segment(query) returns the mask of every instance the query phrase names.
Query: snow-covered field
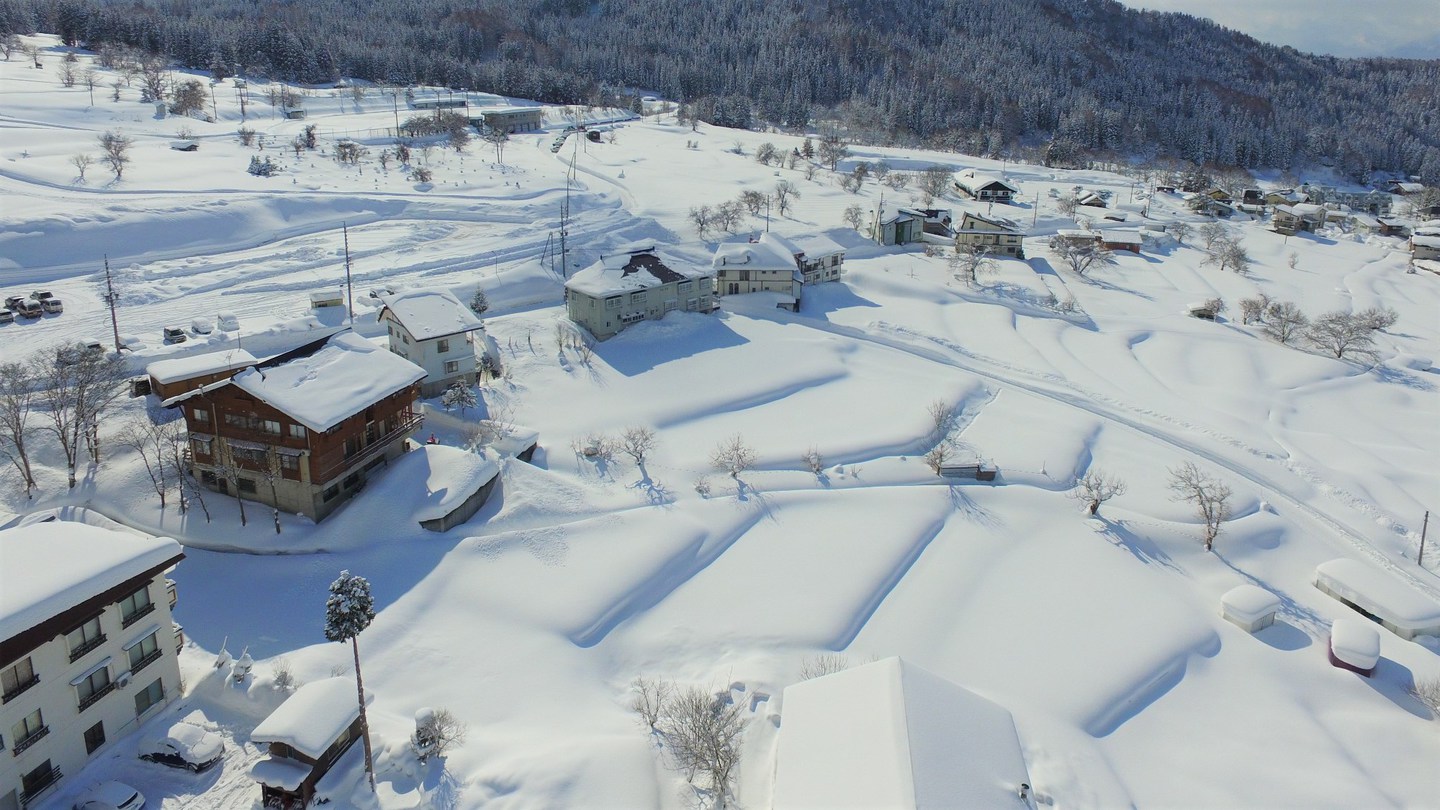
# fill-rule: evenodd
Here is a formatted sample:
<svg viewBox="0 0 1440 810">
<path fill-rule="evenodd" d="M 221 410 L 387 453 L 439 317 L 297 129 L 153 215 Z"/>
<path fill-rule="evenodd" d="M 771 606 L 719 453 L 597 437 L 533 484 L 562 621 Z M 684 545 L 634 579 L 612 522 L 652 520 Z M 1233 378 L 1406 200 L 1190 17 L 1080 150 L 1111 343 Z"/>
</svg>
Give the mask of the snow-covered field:
<svg viewBox="0 0 1440 810">
<path fill-rule="evenodd" d="M 1339 557 L 1359 558 L 1440 599 L 1440 551 L 1417 567 L 1422 514 L 1439 503 L 1440 277 L 1407 273 L 1402 241 L 1334 232 L 1283 238 L 1255 220 L 1230 223 L 1256 262 L 1248 277 L 1203 266 L 1197 239 L 1157 245 L 1079 278 L 1046 253 L 1043 236 L 1075 225 L 1056 211 L 1048 190 L 1105 189 L 1140 218 L 1128 178 L 908 150 L 853 147 L 853 157 L 913 171 L 935 162 L 1002 173 L 1024 191 L 1021 204 L 994 209 L 1030 227 L 1026 260 L 1003 260 L 971 290 L 952 279 L 943 258 L 870 244 L 841 224 L 846 206 L 874 207 L 883 188 L 841 191 L 830 172 L 767 168 L 751 157 L 762 142 L 797 148 L 802 139 L 648 119 L 617 127 L 613 141 L 550 148 L 564 120 L 550 109 L 551 132 L 516 136 L 497 165 L 490 146 L 431 150 L 432 183 L 419 186 L 374 159 L 389 142 L 359 134 L 392 125 L 391 104 L 315 91 L 307 121 L 280 121 L 254 91 L 247 123 L 264 137 L 264 152 L 237 143 L 240 112 L 228 81 L 215 89 L 220 121 L 161 119 L 130 90 L 61 88 L 51 51 L 44 71 L 0 61 L 0 274 L 6 296 L 46 287 L 65 301 L 65 313 L 0 327 L 0 360 L 55 342 L 108 336 L 102 265 L 107 255 L 119 293 L 119 330 L 146 343 L 133 364 L 235 344 L 234 332 L 164 347 L 160 329 L 228 311 L 240 317 L 244 346 L 257 354 L 301 342 L 310 291 L 344 283 L 342 223 L 347 227 L 361 334 L 382 337 L 367 290 L 380 285 L 445 287 L 467 301 L 478 282 L 492 303 L 485 321 L 508 373 L 483 388 L 484 407 L 541 432 L 534 466 L 510 461 L 490 502 L 468 523 L 440 536 L 418 528 L 414 482 L 382 477 L 320 526 L 288 517 L 279 536 L 264 518 L 241 528 L 234 502 L 210 496 L 214 522 L 161 510 L 138 459 L 115 446 L 73 493 L 49 447 L 34 503 L 8 478 L 5 507 L 19 513 L 74 505 L 185 543 L 188 557 L 177 569 L 189 694 L 156 723 L 199 711 L 230 740 L 223 767 L 196 778 L 134 761 L 133 741 L 120 741 L 44 803 L 60 809 L 92 782 L 122 777 L 164 808 L 251 808 L 260 794 L 243 772 L 260 753 L 248 733 L 283 696 L 270 685 L 281 659 L 305 682 L 349 666 L 349 649 L 322 637 L 325 588 L 343 568 L 371 579 L 380 615 L 360 638 L 383 807 L 690 807 L 694 798 L 628 708 L 630 681 L 641 674 L 730 692 L 751 710 L 737 795 L 741 807 L 768 807 L 785 689 L 810 657 L 834 651 L 856 664 L 896 654 L 993 699 L 1013 712 L 1037 797 L 1051 807 L 1420 807 L 1440 804 L 1440 722 L 1406 692 L 1413 681 L 1440 676 L 1440 641 L 1382 633 L 1381 663 L 1369 681 L 1326 662 L 1329 622 L 1354 613 L 1311 585 L 1315 565 Z M 648 240 L 706 265 L 715 242 L 698 239 L 685 212 L 788 180 L 801 191 L 792 213 L 768 224 L 788 237 L 825 232 L 850 248 L 842 282 L 808 289 L 798 314 L 731 297 L 715 316 L 676 313 L 598 344 L 590 361 L 557 344 L 562 269 L 543 255 L 557 231 L 572 157 L 570 272 L 621 245 Z M 1238 319 L 1239 300 L 1263 292 L 1311 313 L 1393 306 L 1399 321 L 1377 337 L 1378 364 L 1342 361 L 1274 342 Z M 1234 516 L 1207 554 L 1190 507 L 1170 499 L 1167 470 L 1189 460 L 1234 488 Z M 962 442 L 1001 472 L 996 483 L 945 483 L 925 466 L 934 400 L 954 409 Z M 422 770 L 403 751 L 417 707 L 447 707 L 470 726 L 466 744 Z M 1220 594 L 1248 582 L 1278 593 L 1284 604 L 1276 624 L 1251 636 L 1219 617 Z M 587 459 L 572 448 L 631 426 L 654 428 L 660 444 L 645 464 Z M 118 183 L 98 164 L 79 182 L 70 159 L 112 128 L 134 137 L 133 160 Z M 1123 477 L 1129 489 L 1089 519 L 1065 493 L 1092 468 Z M 734 480 L 709 468 L 712 448 L 737 433 L 758 453 L 756 467 Z M 258 659 L 253 683 L 230 687 L 209 666 L 220 647 Z M 359 168 L 336 163 L 330 133 L 351 133 L 372 151 Z M 1177 197 L 1157 193 L 1147 210 L 1154 221 L 1193 220 Z M 1235 320 L 1186 318 L 1189 303 L 1221 296 Z M 434 413 L 424 430 L 459 445 L 464 419 Z M 285 147 L 307 123 L 319 126 L 322 149 L 296 156 Z M 284 170 L 268 180 L 244 172 L 251 155 L 273 156 Z M 200 139 L 197 153 L 168 148 L 182 125 Z M 145 411 L 142 400 L 124 400 L 111 423 Z M 766 228 L 764 216 L 746 218 L 731 240 Z M 935 205 L 984 213 L 986 206 L 950 198 Z M 818 475 L 801 462 L 812 447 L 825 458 Z M 915 193 L 884 188 L 886 202 L 910 203 Z"/>
</svg>

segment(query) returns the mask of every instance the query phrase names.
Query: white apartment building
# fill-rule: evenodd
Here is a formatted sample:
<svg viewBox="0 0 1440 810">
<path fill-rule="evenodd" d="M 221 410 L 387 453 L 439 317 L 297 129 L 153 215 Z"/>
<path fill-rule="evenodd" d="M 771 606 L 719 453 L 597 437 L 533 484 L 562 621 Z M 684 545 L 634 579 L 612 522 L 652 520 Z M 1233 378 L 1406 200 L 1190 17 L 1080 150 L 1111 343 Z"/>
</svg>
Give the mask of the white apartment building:
<svg viewBox="0 0 1440 810">
<path fill-rule="evenodd" d="M 616 334 L 631 324 L 648 319 L 659 319 L 671 311 L 710 312 L 716 307 L 713 301 L 713 273 L 690 267 L 680 261 L 659 255 L 654 247 L 631 249 L 607 256 L 575 274 L 565 283 L 567 312 L 572 321 L 584 327 L 598 339 L 603 340 Z"/>
<path fill-rule="evenodd" d="M 164 575 L 184 557 L 180 545 L 172 539 L 144 536 L 71 522 L 53 521 L 0 531 L 0 684 L 4 691 L 0 709 L 0 810 L 19 810 L 36 804 L 66 778 L 77 774 L 93 756 L 150 719 L 181 693 L 177 651 L 184 638 L 170 616 L 176 594 Z"/>
</svg>

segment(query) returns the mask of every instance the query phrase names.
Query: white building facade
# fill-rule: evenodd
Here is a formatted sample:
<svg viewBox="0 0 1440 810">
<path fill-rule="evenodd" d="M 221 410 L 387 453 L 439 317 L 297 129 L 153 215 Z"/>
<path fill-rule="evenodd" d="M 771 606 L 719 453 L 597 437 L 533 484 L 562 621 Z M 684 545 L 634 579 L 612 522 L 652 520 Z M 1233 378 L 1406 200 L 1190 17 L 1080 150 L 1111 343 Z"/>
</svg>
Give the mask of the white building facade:
<svg viewBox="0 0 1440 810">
<path fill-rule="evenodd" d="M 179 544 L 168 538 L 144 537 L 83 524 L 55 521 L 0 531 L 0 668 L 3 702 L 0 706 L 0 810 L 21 810 L 49 797 L 64 780 L 77 774 L 94 757 L 156 715 L 182 692 L 177 652 L 184 638 L 170 617 L 175 594 L 164 574 L 184 557 Z"/>
<path fill-rule="evenodd" d="M 383 296 L 379 320 L 386 325 L 390 351 L 422 367 L 426 374 L 421 383 L 421 397 L 436 397 L 456 383 L 472 385 L 477 381 L 479 365 L 476 342 L 478 337 L 483 347 L 484 323 L 451 293 L 441 290 L 415 290 Z"/>
</svg>

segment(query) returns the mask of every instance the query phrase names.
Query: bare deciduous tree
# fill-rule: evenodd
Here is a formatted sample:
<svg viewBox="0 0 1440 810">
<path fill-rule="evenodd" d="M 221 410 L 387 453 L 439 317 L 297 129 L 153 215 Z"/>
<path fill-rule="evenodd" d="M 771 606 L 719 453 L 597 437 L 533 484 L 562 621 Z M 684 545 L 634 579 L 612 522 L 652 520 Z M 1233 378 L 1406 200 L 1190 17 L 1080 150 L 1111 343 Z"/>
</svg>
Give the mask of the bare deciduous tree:
<svg viewBox="0 0 1440 810">
<path fill-rule="evenodd" d="M 1428 708 L 1436 718 L 1440 718 L 1440 677 L 1430 677 L 1416 680 L 1410 690 L 1410 694 Z"/>
<path fill-rule="evenodd" d="M 941 470 L 948 462 L 953 452 L 951 444 L 947 441 L 942 441 L 930 449 L 922 458 L 935 474 L 939 475 Z"/>
<path fill-rule="evenodd" d="M 467 725 L 454 716 L 453 712 L 446 708 L 433 709 L 422 719 L 417 719 L 417 727 L 411 739 L 412 748 L 422 763 L 432 756 L 443 756 L 446 752 L 463 743 L 468 731 Z"/>
<path fill-rule="evenodd" d="M 1242 299 L 1239 304 L 1242 318 L 1242 324 L 1248 324 L 1264 321 L 1265 315 L 1271 304 L 1270 298 L 1262 293 L 1254 297 Z"/>
<path fill-rule="evenodd" d="M 843 671 L 849 667 L 848 657 L 839 653 L 824 653 L 811 657 L 807 657 L 802 664 L 799 678 L 803 681 Z"/>
<path fill-rule="evenodd" d="M 183 433 L 183 421 L 175 420 L 157 425 L 145 416 L 137 416 L 125 424 L 118 437 L 121 444 L 134 450 L 140 455 L 155 492 L 159 496 L 161 511 L 167 506 L 167 494 L 171 488 L 178 486 L 181 471 L 173 466 L 174 455 L 170 450 Z"/>
<path fill-rule="evenodd" d="M 820 139 L 817 156 L 820 163 L 833 172 L 837 169 L 839 163 L 849 156 L 850 152 L 849 148 L 837 133 L 825 133 Z"/>
<path fill-rule="evenodd" d="M 1215 240 L 1208 249 L 1208 255 L 1201 265 L 1215 265 L 1221 272 L 1229 270 L 1243 275 L 1247 273 L 1251 263 L 1248 253 L 1238 240 L 1226 238 Z"/>
<path fill-rule="evenodd" d="M 1283 344 L 1288 344 L 1304 333 L 1309 326 L 1309 319 L 1294 302 L 1285 301 L 1273 303 L 1267 308 L 1264 329 L 1267 335 Z"/>
<path fill-rule="evenodd" d="M 84 183 L 86 173 L 88 169 L 94 162 L 93 156 L 84 153 L 80 153 L 72 156 L 70 160 L 71 164 L 75 167 L 78 173 L 78 180 Z"/>
<path fill-rule="evenodd" d="M 1085 504 L 1088 514 L 1097 515 L 1100 507 L 1103 503 L 1126 492 L 1127 488 L 1125 482 L 1116 476 L 1108 475 L 1100 469 L 1091 469 L 1081 478 L 1077 480 L 1075 488 L 1067 496 Z"/>
<path fill-rule="evenodd" d="M 72 489 L 76 486 L 78 461 L 82 447 L 88 449 L 92 462 L 99 463 L 98 424 L 101 414 L 120 394 L 125 375 L 123 362 L 118 356 L 90 352 L 75 344 L 40 352 L 30 358 L 31 368 L 41 392 L 36 403 L 44 409 L 48 420 L 44 428 L 57 438 L 66 461 L 68 485 Z"/>
<path fill-rule="evenodd" d="M 1050 252 L 1063 261 L 1079 276 L 1097 266 L 1115 265 L 1115 260 L 1112 252 L 1091 241 L 1079 242 L 1070 239 L 1052 238 L 1049 244 Z"/>
<path fill-rule="evenodd" d="M 1211 251 L 1217 242 L 1224 240 L 1228 240 L 1228 231 L 1224 225 L 1218 222 L 1211 221 L 1198 228 L 1198 233 L 1206 251 Z"/>
<path fill-rule="evenodd" d="M 742 191 L 738 198 L 739 203 L 752 215 L 758 215 L 767 202 L 767 196 L 761 192 L 750 189 Z"/>
<path fill-rule="evenodd" d="M 793 209 L 793 200 L 800 197 L 800 191 L 792 182 L 781 180 L 775 184 L 773 195 L 776 211 L 782 216 L 786 216 Z"/>
<path fill-rule="evenodd" d="M 124 170 L 130 161 L 129 150 L 133 143 L 133 139 L 122 134 L 112 131 L 107 131 L 97 137 L 103 153 L 102 158 L 107 164 L 117 180 L 121 179 Z"/>
<path fill-rule="evenodd" d="M 281 534 L 282 530 L 278 505 L 278 483 L 283 480 L 283 466 L 281 456 L 275 445 L 268 445 L 265 450 L 263 467 L 260 471 L 260 476 L 269 487 L 272 497 L 272 518 L 276 535 Z"/>
<path fill-rule="evenodd" d="M 944 196 L 950 189 L 953 182 L 951 170 L 947 167 L 938 164 L 929 166 L 919 176 L 917 188 L 921 196 L 922 204 L 927 206 L 935 200 Z"/>
<path fill-rule="evenodd" d="M 1176 222 L 1167 226 L 1167 232 L 1176 240 L 1177 244 L 1183 245 L 1185 241 L 1191 234 L 1191 226 L 1183 222 Z"/>
<path fill-rule="evenodd" d="M 1383 331 L 1393 326 L 1398 320 L 1398 313 L 1392 307 L 1372 307 L 1358 312 L 1353 315 L 1361 327 L 1373 331 Z"/>
<path fill-rule="evenodd" d="M 30 497 L 36 485 L 31 467 L 29 455 L 29 441 L 35 430 L 30 420 L 30 415 L 37 398 L 37 378 L 32 364 L 17 362 L 7 362 L 0 365 L 0 454 L 10 461 L 20 475 L 25 485 L 26 497 Z"/>
<path fill-rule="evenodd" d="M 956 243 L 954 255 L 950 259 L 950 268 L 955 278 L 968 287 L 975 287 L 981 274 L 991 271 L 995 264 L 989 256 L 988 248 L 984 245 Z"/>
<path fill-rule="evenodd" d="M 859 204 L 852 204 L 845 209 L 842 215 L 842 219 L 847 225 L 853 229 L 858 230 L 863 226 L 865 219 L 864 210 Z"/>
<path fill-rule="evenodd" d="M 711 465 L 716 471 L 725 473 L 734 478 L 738 478 L 739 474 L 751 468 L 756 460 L 755 450 L 746 444 L 742 435 L 737 433 L 733 436 L 719 443 L 711 453 Z"/>
<path fill-rule="evenodd" d="M 727 702 L 697 687 L 677 691 L 667 702 L 667 710 L 659 725 L 676 767 L 686 775 L 687 781 L 708 790 L 714 807 L 725 807 L 741 757 L 740 739 L 745 727 L 744 707 L 738 703 Z"/>
<path fill-rule="evenodd" d="M 1333 311 L 1320 316 L 1313 321 L 1305 331 L 1305 337 L 1311 344 L 1338 359 L 1350 357 L 1371 359 L 1375 356 L 1373 330 L 1357 316 L 1341 311 Z"/>
<path fill-rule="evenodd" d="M 671 684 L 663 679 L 639 676 L 631 684 L 633 693 L 630 704 L 631 708 L 652 732 L 658 730 L 658 726 L 667 709 L 667 703 L 671 690 Z"/>
<path fill-rule="evenodd" d="M 239 485 L 241 468 L 228 441 L 224 438 L 218 436 L 213 439 L 214 445 L 214 471 L 216 476 L 224 480 L 237 500 L 242 527 L 248 524 L 245 509 L 245 501 L 240 490 Z"/>
<path fill-rule="evenodd" d="M 699 236 L 704 239 L 707 235 L 713 222 L 713 209 L 707 205 L 703 205 L 698 207 L 690 207 L 688 214 L 688 218 L 690 222 L 695 228 Z"/>
<path fill-rule="evenodd" d="M 927 405 L 927 413 L 930 418 L 933 428 L 932 438 L 936 441 L 945 441 L 957 426 L 958 420 L 950 403 L 942 399 L 935 399 Z"/>
<path fill-rule="evenodd" d="M 1201 470 L 1192 462 L 1186 462 L 1176 468 L 1170 469 L 1169 489 L 1173 492 L 1173 500 L 1190 502 L 1196 508 L 1196 513 L 1203 523 L 1203 533 L 1204 547 L 1207 552 L 1213 550 L 1214 541 L 1220 532 L 1223 524 L 1231 515 L 1230 497 L 1232 492 L 1228 485 Z"/>
<path fill-rule="evenodd" d="M 637 465 L 643 465 L 648 455 L 656 447 L 656 438 L 655 433 L 652 429 L 640 426 L 632 426 L 623 430 L 620 439 L 620 449 L 634 460 Z"/>
<path fill-rule="evenodd" d="M 802 462 L 809 471 L 818 476 L 823 472 L 825 465 L 824 459 L 817 447 L 812 446 L 802 455 Z"/>
<path fill-rule="evenodd" d="M 485 132 L 482 139 L 494 147 L 496 154 L 496 162 L 503 165 L 503 158 L 504 150 L 510 139 L 508 133 L 503 130 L 492 127 Z"/>
<path fill-rule="evenodd" d="M 740 203 L 736 201 L 725 201 L 716 205 L 713 210 L 713 219 L 717 227 L 729 232 L 733 232 L 740 221 L 743 209 Z"/>
</svg>

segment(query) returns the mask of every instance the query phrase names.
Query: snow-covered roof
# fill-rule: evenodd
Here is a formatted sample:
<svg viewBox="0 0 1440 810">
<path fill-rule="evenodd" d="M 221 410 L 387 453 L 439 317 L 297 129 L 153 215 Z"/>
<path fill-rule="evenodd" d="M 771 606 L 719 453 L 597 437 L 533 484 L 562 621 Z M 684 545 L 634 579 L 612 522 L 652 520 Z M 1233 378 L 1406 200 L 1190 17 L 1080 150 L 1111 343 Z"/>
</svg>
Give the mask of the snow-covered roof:
<svg viewBox="0 0 1440 810">
<path fill-rule="evenodd" d="M 0 641 L 7 640 L 109 589 L 158 566 L 176 563 L 183 557 L 181 545 L 171 538 L 144 536 L 73 522 L 56 520 L 0 531 Z"/>
<path fill-rule="evenodd" d="M 395 472 L 389 478 L 397 482 L 406 482 L 406 487 L 416 492 L 414 504 L 393 504 L 398 511 L 413 514 L 416 521 L 436 520 L 445 517 L 499 474 L 499 465 L 491 458 L 457 448 L 440 445 L 423 445 L 417 449 L 403 455 L 390 465 Z"/>
<path fill-rule="evenodd" d="M 983 215 L 968 211 L 963 214 L 957 233 L 975 232 L 975 229 L 968 223 L 971 219 L 1014 233 L 1018 234 L 1023 232 L 1021 226 L 1016 222 L 1008 218 L 992 215 Z"/>
<path fill-rule="evenodd" d="M 718 245 L 711 264 L 717 271 L 723 268 L 741 266 L 753 270 L 797 270 L 795 255 L 801 252 L 797 246 L 780 236 L 768 232 L 761 235 L 759 241 L 727 243 Z"/>
<path fill-rule="evenodd" d="M 313 770 L 313 766 L 289 758 L 267 756 L 253 763 L 248 772 L 251 779 L 258 783 L 290 791 L 298 790 L 300 786 Z"/>
<path fill-rule="evenodd" d="M 1001 178 L 991 175 L 979 173 L 972 169 L 968 169 L 958 173 L 959 181 L 963 187 L 973 190 L 982 189 L 997 184 L 1014 193 L 1019 193 L 1019 189 Z"/>
<path fill-rule="evenodd" d="M 340 735 L 359 715 L 355 682 L 350 676 L 337 676 L 307 683 L 301 686 L 254 729 L 250 740 L 255 743 L 282 743 L 311 758 L 319 758 Z M 367 689 L 366 698 L 367 705 L 374 697 Z"/>
<path fill-rule="evenodd" d="M 898 658 L 890 658 L 799 683 L 785 688 L 772 804 L 773 808 L 904 807 L 1024 808 L 1027 804 L 1017 796 L 1018 785 L 1030 781 L 1010 711 L 954 683 Z"/>
<path fill-rule="evenodd" d="M 488 420 L 480 420 L 480 426 L 487 435 L 494 436 L 488 446 L 502 457 L 515 457 L 539 443 L 540 435 L 538 431 L 530 428 L 512 424 L 501 424 Z"/>
<path fill-rule="evenodd" d="M 1415 245 L 1440 248 L 1440 235 L 1435 235 L 1419 234 L 1411 237 L 1411 243 Z"/>
<path fill-rule="evenodd" d="M 1088 205 L 1080 205 L 1075 208 L 1074 214 L 1095 219 L 1106 219 L 1121 222 L 1128 220 L 1129 216 L 1128 212 L 1121 210 Z"/>
<path fill-rule="evenodd" d="M 1337 618 L 1332 624 L 1330 643 L 1331 650 L 1337 659 L 1356 668 L 1368 670 L 1377 665 L 1380 654 L 1380 640 L 1379 633 L 1374 624 L 1362 619 L 1350 617 Z"/>
<path fill-rule="evenodd" d="M 1140 231 L 1136 230 L 1112 229 L 1108 229 L 1101 232 L 1102 241 L 1107 243 L 1124 244 L 1141 244 L 1143 241 Z"/>
<path fill-rule="evenodd" d="M 314 303 L 333 301 L 340 301 L 344 299 L 344 293 L 338 290 L 318 290 L 309 293 L 309 299 Z"/>
<path fill-rule="evenodd" d="M 413 338 L 423 340 L 484 329 L 484 324 L 475 314 L 450 292 L 436 289 L 420 289 L 380 296 L 382 307 L 378 317 L 383 317 L 388 310 Z"/>
<path fill-rule="evenodd" d="M 1394 182 L 1391 187 L 1397 192 L 1403 194 L 1411 194 L 1420 192 L 1426 188 L 1423 183 L 1413 182 Z"/>
<path fill-rule="evenodd" d="M 1391 575 L 1367 564 L 1351 559 L 1337 559 L 1320 564 L 1316 569 L 1316 584 L 1396 626 L 1412 633 L 1440 633 L 1440 604 Z"/>
<path fill-rule="evenodd" d="M 847 249 L 831 238 L 822 234 L 798 237 L 790 241 L 810 259 L 845 253 Z"/>
<path fill-rule="evenodd" d="M 682 261 L 664 256 L 652 247 L 628 250 L 605 256 L 588 267 L 578 272 L 565 283 L 567 289 L 594 297 L 636 291 L 675 282 L 703 278 L 713 276 L 709 271 L 693 268 Z"/>
<path fill-rule="evenodd" d="M 1100 237 L 1100 233 L 1081 229 L 1061 229 L 1056 231 L 1056 236 L 1063 239 L 1076 240 L 1087 240 L 1085 241 L 1098 240 Z"/>
<path fill-rule="evenodd" d="M 254 365 L 258 360 L 249 352 L 239 347 L 220 351 L 210 352 L 172 359 L 159 360 L 146 365 L 146 373 L 156 381 L 164 384 L 211 374 L 240 369 Z"/>
<path fill-rule="evenodd" d="M 252 368 L 235 375 L 230 382 L 256 398 L 283 412 L 312 431 L 322 432 L 380 400 L 402 390 L 423 378 L 426 373 L 422 368 L 351 332 L 343 332 L 332 337 L 316 352 L 265 368 Z"/>
<path fill-rule="evenodd" d="M 1225 614 L 1247 622 L 1253 622 L 1277 611 L 1281 605 L 1281 601 L 1277 595 L 1255 585 L 1243 584 L 1234 588 L 1222 595 L 1221 602 Z"/>
</svg>

